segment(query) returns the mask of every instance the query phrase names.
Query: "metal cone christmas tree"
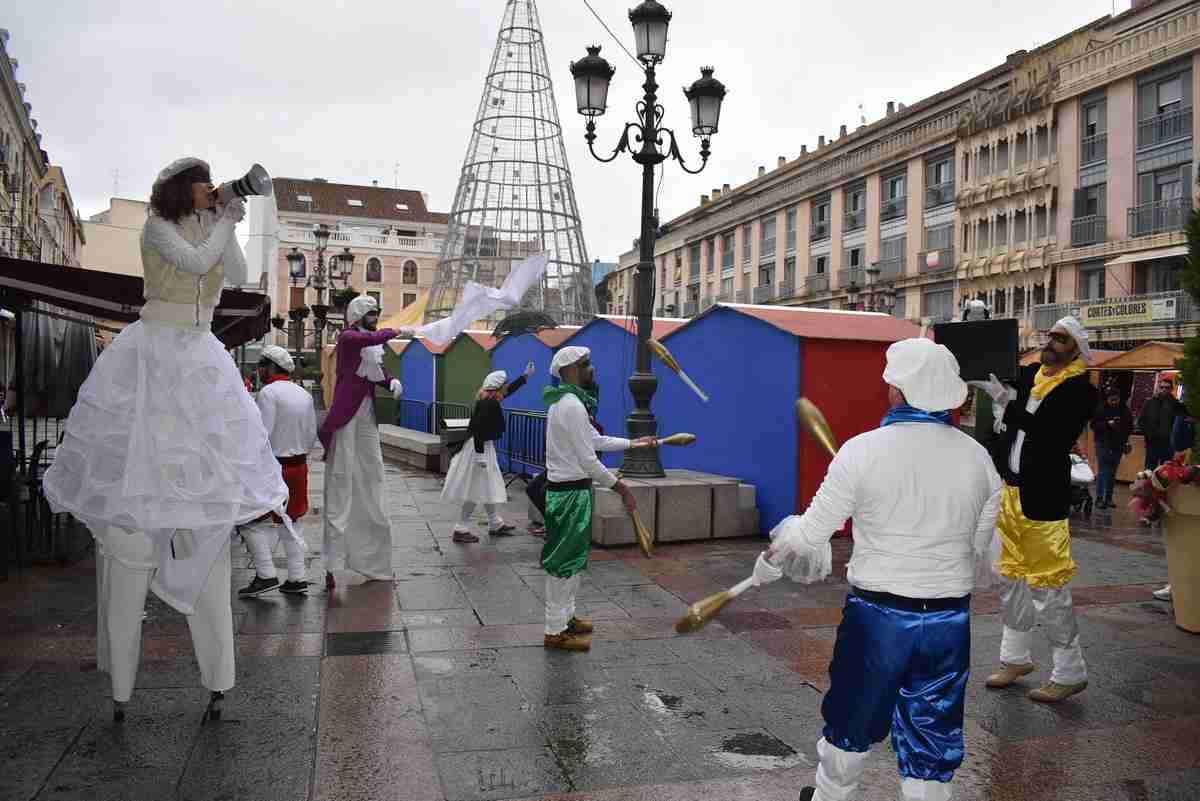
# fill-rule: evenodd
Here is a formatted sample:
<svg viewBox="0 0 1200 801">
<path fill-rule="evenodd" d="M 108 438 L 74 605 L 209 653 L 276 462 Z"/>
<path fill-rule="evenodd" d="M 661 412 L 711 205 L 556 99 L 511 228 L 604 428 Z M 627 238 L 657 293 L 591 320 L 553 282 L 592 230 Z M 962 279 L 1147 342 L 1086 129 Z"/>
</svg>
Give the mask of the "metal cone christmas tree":
<svg viewBox="0 0 1200 801">
<path fill-rule="evenodd" d="M 520 307 L 544 312 L 560 324 L 579 324 L 593 317 L 595 306 L 590 263 L 586 252 L 535 0 L 508 0 L 450 212 L 447 235 L 426 312 L 427 322 L 447 316 L 456 304 L 467 281 L 499 287 L 513 265 L 533 254 L 546 253 L 549 260 L 543 279 L 526 293 Z"/>
</svg>

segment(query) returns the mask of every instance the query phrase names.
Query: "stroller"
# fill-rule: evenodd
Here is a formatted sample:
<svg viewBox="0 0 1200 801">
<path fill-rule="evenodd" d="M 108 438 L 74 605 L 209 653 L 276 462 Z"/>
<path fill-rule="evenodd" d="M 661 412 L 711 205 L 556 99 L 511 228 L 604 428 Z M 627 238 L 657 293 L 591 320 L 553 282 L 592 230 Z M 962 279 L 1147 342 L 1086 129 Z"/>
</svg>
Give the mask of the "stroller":
<svg viewBox="0 0 1200 801">
<path fill-rule="evenodd" d="M 1074 452 L 1070 454 L 1071 466 L 1070 470 L 1071 480 L 1070 511 L 1071 516 L 1079 515 L 1084 518 L 1090 518 L 1093 510 L 1093 497 L 1090 491 L 1096 477 L 1087 461 L 1080 455 Z"/>
</svg>

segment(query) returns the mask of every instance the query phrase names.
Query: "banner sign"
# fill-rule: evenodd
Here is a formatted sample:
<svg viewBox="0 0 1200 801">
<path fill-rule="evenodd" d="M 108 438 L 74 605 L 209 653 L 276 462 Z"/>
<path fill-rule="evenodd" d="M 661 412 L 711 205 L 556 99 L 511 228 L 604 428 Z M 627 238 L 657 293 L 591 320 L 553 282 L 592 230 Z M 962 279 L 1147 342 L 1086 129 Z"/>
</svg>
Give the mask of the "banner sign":
<svg viewBox="0 0 1200 801">
<path fill-rule="evenodd" d="M 1083 325 L 1092 328 L 1169 321 L 1175 320 L 1177 316 L 1178 297 L 1137 298 L 1116 298 L 1080 306 L 1080 318 Z"/>
</svg>

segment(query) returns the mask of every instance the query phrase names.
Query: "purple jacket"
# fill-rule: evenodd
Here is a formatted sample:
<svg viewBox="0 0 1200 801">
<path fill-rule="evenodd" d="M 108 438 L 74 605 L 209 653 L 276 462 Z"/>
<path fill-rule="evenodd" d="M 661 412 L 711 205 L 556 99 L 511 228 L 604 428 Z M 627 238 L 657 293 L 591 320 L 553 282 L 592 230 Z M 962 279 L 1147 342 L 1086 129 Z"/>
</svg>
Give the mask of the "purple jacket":
<svg viewBox="0 0 1200 801">
<path fill-rule="evenodd" d="M 370 332 L 348 327 L 339 334 L 335 350 L 336 366 L 336 382 L 333 401 L 324 422 L 318 432 L 318 437 L 325 449 L 330 450 L 333 434 L 351 420 L 365 398 L 373 396 L 375 383 L 355 374 L 361 362 L 361 352 L 366 347 L 383 344 L 399 335 L 393 329 L 384 329 L 374 332 Z M 385 380 L 378 385 L 387 388 L 392 379 L 384 369 Z"/>
</svg>

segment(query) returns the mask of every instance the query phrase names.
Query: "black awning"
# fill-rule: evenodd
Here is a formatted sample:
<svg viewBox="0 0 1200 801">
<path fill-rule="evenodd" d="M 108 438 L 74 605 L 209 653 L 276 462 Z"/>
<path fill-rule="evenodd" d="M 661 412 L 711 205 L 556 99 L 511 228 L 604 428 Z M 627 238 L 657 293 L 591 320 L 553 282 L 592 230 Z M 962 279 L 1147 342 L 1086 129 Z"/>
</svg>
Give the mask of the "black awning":
<svg viewBox="0 0 1200 801">
<path fill-rule="evenodd" d="M 35 300 L 97 318 L 129 323 L 137 320 L 143 303 L 143 280 L 139 277 L 57 265 L 0 256 L 0 305 L 23 306 Z M 227 348 L 233 348 L 262 337 L 271 330 L 269 298 L 263 294 L 228 289 L 223 292 L 220 303 L 214 313 L 213 332 Z"/>
</svg>

